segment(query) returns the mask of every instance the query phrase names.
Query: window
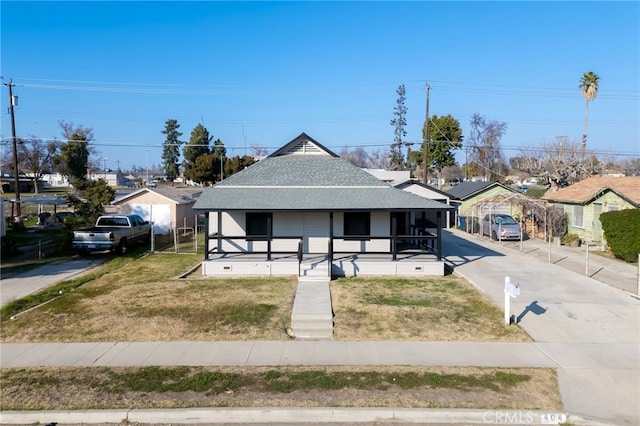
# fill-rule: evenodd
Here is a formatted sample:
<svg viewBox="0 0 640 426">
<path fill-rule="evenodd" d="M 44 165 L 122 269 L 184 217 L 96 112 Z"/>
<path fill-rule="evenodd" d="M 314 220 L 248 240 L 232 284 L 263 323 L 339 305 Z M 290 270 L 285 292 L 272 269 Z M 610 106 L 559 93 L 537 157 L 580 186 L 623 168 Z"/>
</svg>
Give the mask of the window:
<svg viewBox="0 0 640 426">
<path fill-rule="evenodd" d="M 343 234 L 345 237 L 350 236 L 370 236 L 370 212 L 344 212 L 344 232 Z"/>
<path fill-rule="evenodd" d="M 272 224 L 272 213 L 246 213 L 246 236 L 258 236 L 265 237 L 271 234 L 271 229 L 269 228 L 269 224 Z"/>
<path fill-rule="evenodd" d="M 617 205 L 608 205 L 607 207 L 607 211 L 619 211 L 619 206 Z"/>
<path fill-rule="evenodd" d="M 574 222 L 573 227 L 583 228 L 583 223 L 584 207 L 580 205 L 575 205 L 574 208 Z"/>
</svg>

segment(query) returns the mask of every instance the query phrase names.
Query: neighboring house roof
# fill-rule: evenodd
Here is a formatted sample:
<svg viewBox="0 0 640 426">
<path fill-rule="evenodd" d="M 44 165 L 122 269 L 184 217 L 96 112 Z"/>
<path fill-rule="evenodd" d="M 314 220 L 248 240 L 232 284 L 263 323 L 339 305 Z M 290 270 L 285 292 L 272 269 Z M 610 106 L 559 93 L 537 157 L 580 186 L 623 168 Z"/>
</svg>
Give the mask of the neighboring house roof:
<svg viewBox="0 0 640 426">
<path fill-rule="evenodd" d="M 371 174 L 380 180 L 388 182 L 396 187 L 398 183 L 410 180 L 410 170 L 401 171 L 378 169 L 369 169 L 363 168 L 363 170 Z"/>
<path fill-rule="evenodd" d="M 445 192 L 452 198 L 459 200 L 464 200 L 474 196 L 494 186 L 499 186 L 511 192 L 517 192 L 509 187 L 503 185 L 498 182 L 474 182 L 470 181 L 468 182 L 462 182 Z"/>
<path fill-rule="evenodd" d="M 449 209 L 447 205 L 394 188 L 332 153 L 307 135 L 303 133 L 271 155 L 211 187 L 206 188 L 194 206 L 194 210 L 268 210 L 291 211 L 299 210 L 316 211 L 345 210 L 398 210 Z"/>
<path fill-rule="evenodd" d="M 404 189 L 410 186 L 415 185 L 419 186 L 433 192 L 438 194 L 448 199 L 452 196 L 447 192 L 441 190 L 432 186 L 419 181 L 414 179 L 410 179 L 402 182 L 394 183 L 395 188 Z"/>
<path fill-rule="evenodd" d="M 187 191 L 177 188 L 143 188 L 138 190 L 117 199 L 112 202 L 113 205 L 121 204 L 146 193 L 155 193 L 178 205 L 194 203 L 201 191 Z"/>
<path fill-rule="evenodd" d="M 616 177 L 594 176 L 568 186 L 557 191 L 546 194 L 543 199 L 551 202 L 577 204 L 586 204 L 595 199 L 602 193 L 609 189 L 636 206 L 640 208 L 640 177 L 636 176 L 628 177 Z"/>
</svg>

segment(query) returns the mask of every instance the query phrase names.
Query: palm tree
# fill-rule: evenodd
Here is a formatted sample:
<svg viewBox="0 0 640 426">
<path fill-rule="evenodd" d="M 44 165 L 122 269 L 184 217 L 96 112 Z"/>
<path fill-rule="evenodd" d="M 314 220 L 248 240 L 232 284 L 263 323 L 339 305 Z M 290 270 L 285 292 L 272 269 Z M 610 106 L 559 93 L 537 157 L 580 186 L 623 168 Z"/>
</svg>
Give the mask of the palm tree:
<svg viewBox="0 0 640 426">
<path fill-rule="evenodd" d="M 596 98 L 598 90 L 598 82 L 600 77 L 593 72 L 590 71 L 585 73 L 580 80 L 579 87 L 582 91 L 582 93 L 586 100 L 586 108 L 584 126 L 582 140 L 582 160 L 584 160 L 586 147 L 587 135 L 587 129 L 589 106 L 589 102 Z"/>
</svg>

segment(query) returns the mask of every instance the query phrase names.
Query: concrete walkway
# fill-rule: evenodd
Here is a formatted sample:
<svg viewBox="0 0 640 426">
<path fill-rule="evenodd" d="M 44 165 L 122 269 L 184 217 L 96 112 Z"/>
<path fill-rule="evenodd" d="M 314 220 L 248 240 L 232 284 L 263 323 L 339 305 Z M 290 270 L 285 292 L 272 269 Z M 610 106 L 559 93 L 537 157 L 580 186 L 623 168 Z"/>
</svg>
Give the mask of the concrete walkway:
<svg viewBox="0 0 640 426">
<path fill-rule="evenodd" d="M 52 344 L 3 344 L 0 349 L 1 367 L 58 366 L 105 366 L 188 365 L 220 366 L 239 365 L 411 365 L 525 367 L 557 367 L 562 400 L 570 421 L 576 424 L 640 425 L 640 301 L 627 293 L 561 266 L 520 252 L 503 244 L 456 231 L 443 232 L 445 256 L 459 274 L 468 279 L 499 306 L 504 306 L 504 276 L 509 274 L 512 282 L 520 284 L 521 296 L 512 300 L 512 312 L 519 320 L 520 326 L 534 339 L 533 343 L 394 342 L 382 341 L 353 342 L 331 341 L 193 342 L 129 342 Z M 432 420 L 443 423 L 543 423 L 538 416 L 531 420 L 515 417 L 486 418 L 487 411 L 467 410 L 421 410 L 422 416 L 410 417 L 417 410 L 382 409 L 378 418 L 420 422 Z M 332 418 L 319 414 L 312 421 L 370 421 L 363 416 L 351 416 L 358 411 L 328 409 L 334 413 Z M 0 423 L 9 424 L 22 414 L 24 423 L 57 421 L 48 416 L 33 420 L 34 413 L 2 412 Z M 209 423 L 233 422 L 238 410 L 221 419 L 225 410 L 209 410 Z M 632 275 L 626 265 L 607 259 L 606 270 L 623 270 Z M 182 411 L 182 423 L 206 423 L 186 420 L 198 418 L 197 410 Z M 253 421 L 270 422 L 267 412 L 282 413 L 277 410 L 261 409 Z M 143 409 L 136 421 L 148 420 L 156 411 Z M 299 409 L 291 409 L 294 424 L 303 422 Z M 167 411 L 164 416 L 176 424 L 179 411 Z M 64 412 L 57 412 L 57 419 L 69 419 Z M 246 410 L 248 419 L 256 410 Z"/>
</svg>

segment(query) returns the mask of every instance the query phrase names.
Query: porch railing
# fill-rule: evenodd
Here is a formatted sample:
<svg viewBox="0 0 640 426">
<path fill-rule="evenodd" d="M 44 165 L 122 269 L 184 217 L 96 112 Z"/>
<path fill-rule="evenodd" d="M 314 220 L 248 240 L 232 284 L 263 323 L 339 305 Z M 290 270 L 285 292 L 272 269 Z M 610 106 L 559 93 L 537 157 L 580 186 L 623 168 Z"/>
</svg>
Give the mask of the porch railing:
<svg viewBox="0 0 640 426">
<path fill-rule="evenodd" d="M 423 229 L 419 235 L 361 236 L 344 236 L 329 238 L 328 245 L 328 258 L 330 262 L 334 260 L 335 246 L 335 241 L 361 241 L 388 240 L 392 250 L 382 251 L 360 250 L 348 250 L 349 253 L 366 254 L 364 253 L 379 254 L 391 254 L 393 260 L 397 260 L 397 255 L 400 251 L 405 252 L 410 252 L 414 251 L 438 254 L 433 244 L 438 240 L 438 236 Z M 304 238 L 301 236 L 265 236 L 261 235 L 245 236 L 222 236 L 215 234 L 211 234 L 209 239 L 218 241 L 218 245 L 207 252 L 207 256 L 213 253 L 225 253 L 221 246 L 225 242 L 237 245 L 237 242 L 267 242 L 267 250 L 253 249 L 249 250 L 242 248 L 237 251 L 229 253 L 240 253 L 265 254 L 268 261 L 272 260 L 272 254 L 281 254 L 296 255 L 299 263 L 302 262 L 304 243 Z M 272 250 L 272 243 L 281 240 L 298 240 L 297 247 L 292 244 L 291 250 Z M 407 245 L 401 248 L 402 243 Z"/>
</svg>

